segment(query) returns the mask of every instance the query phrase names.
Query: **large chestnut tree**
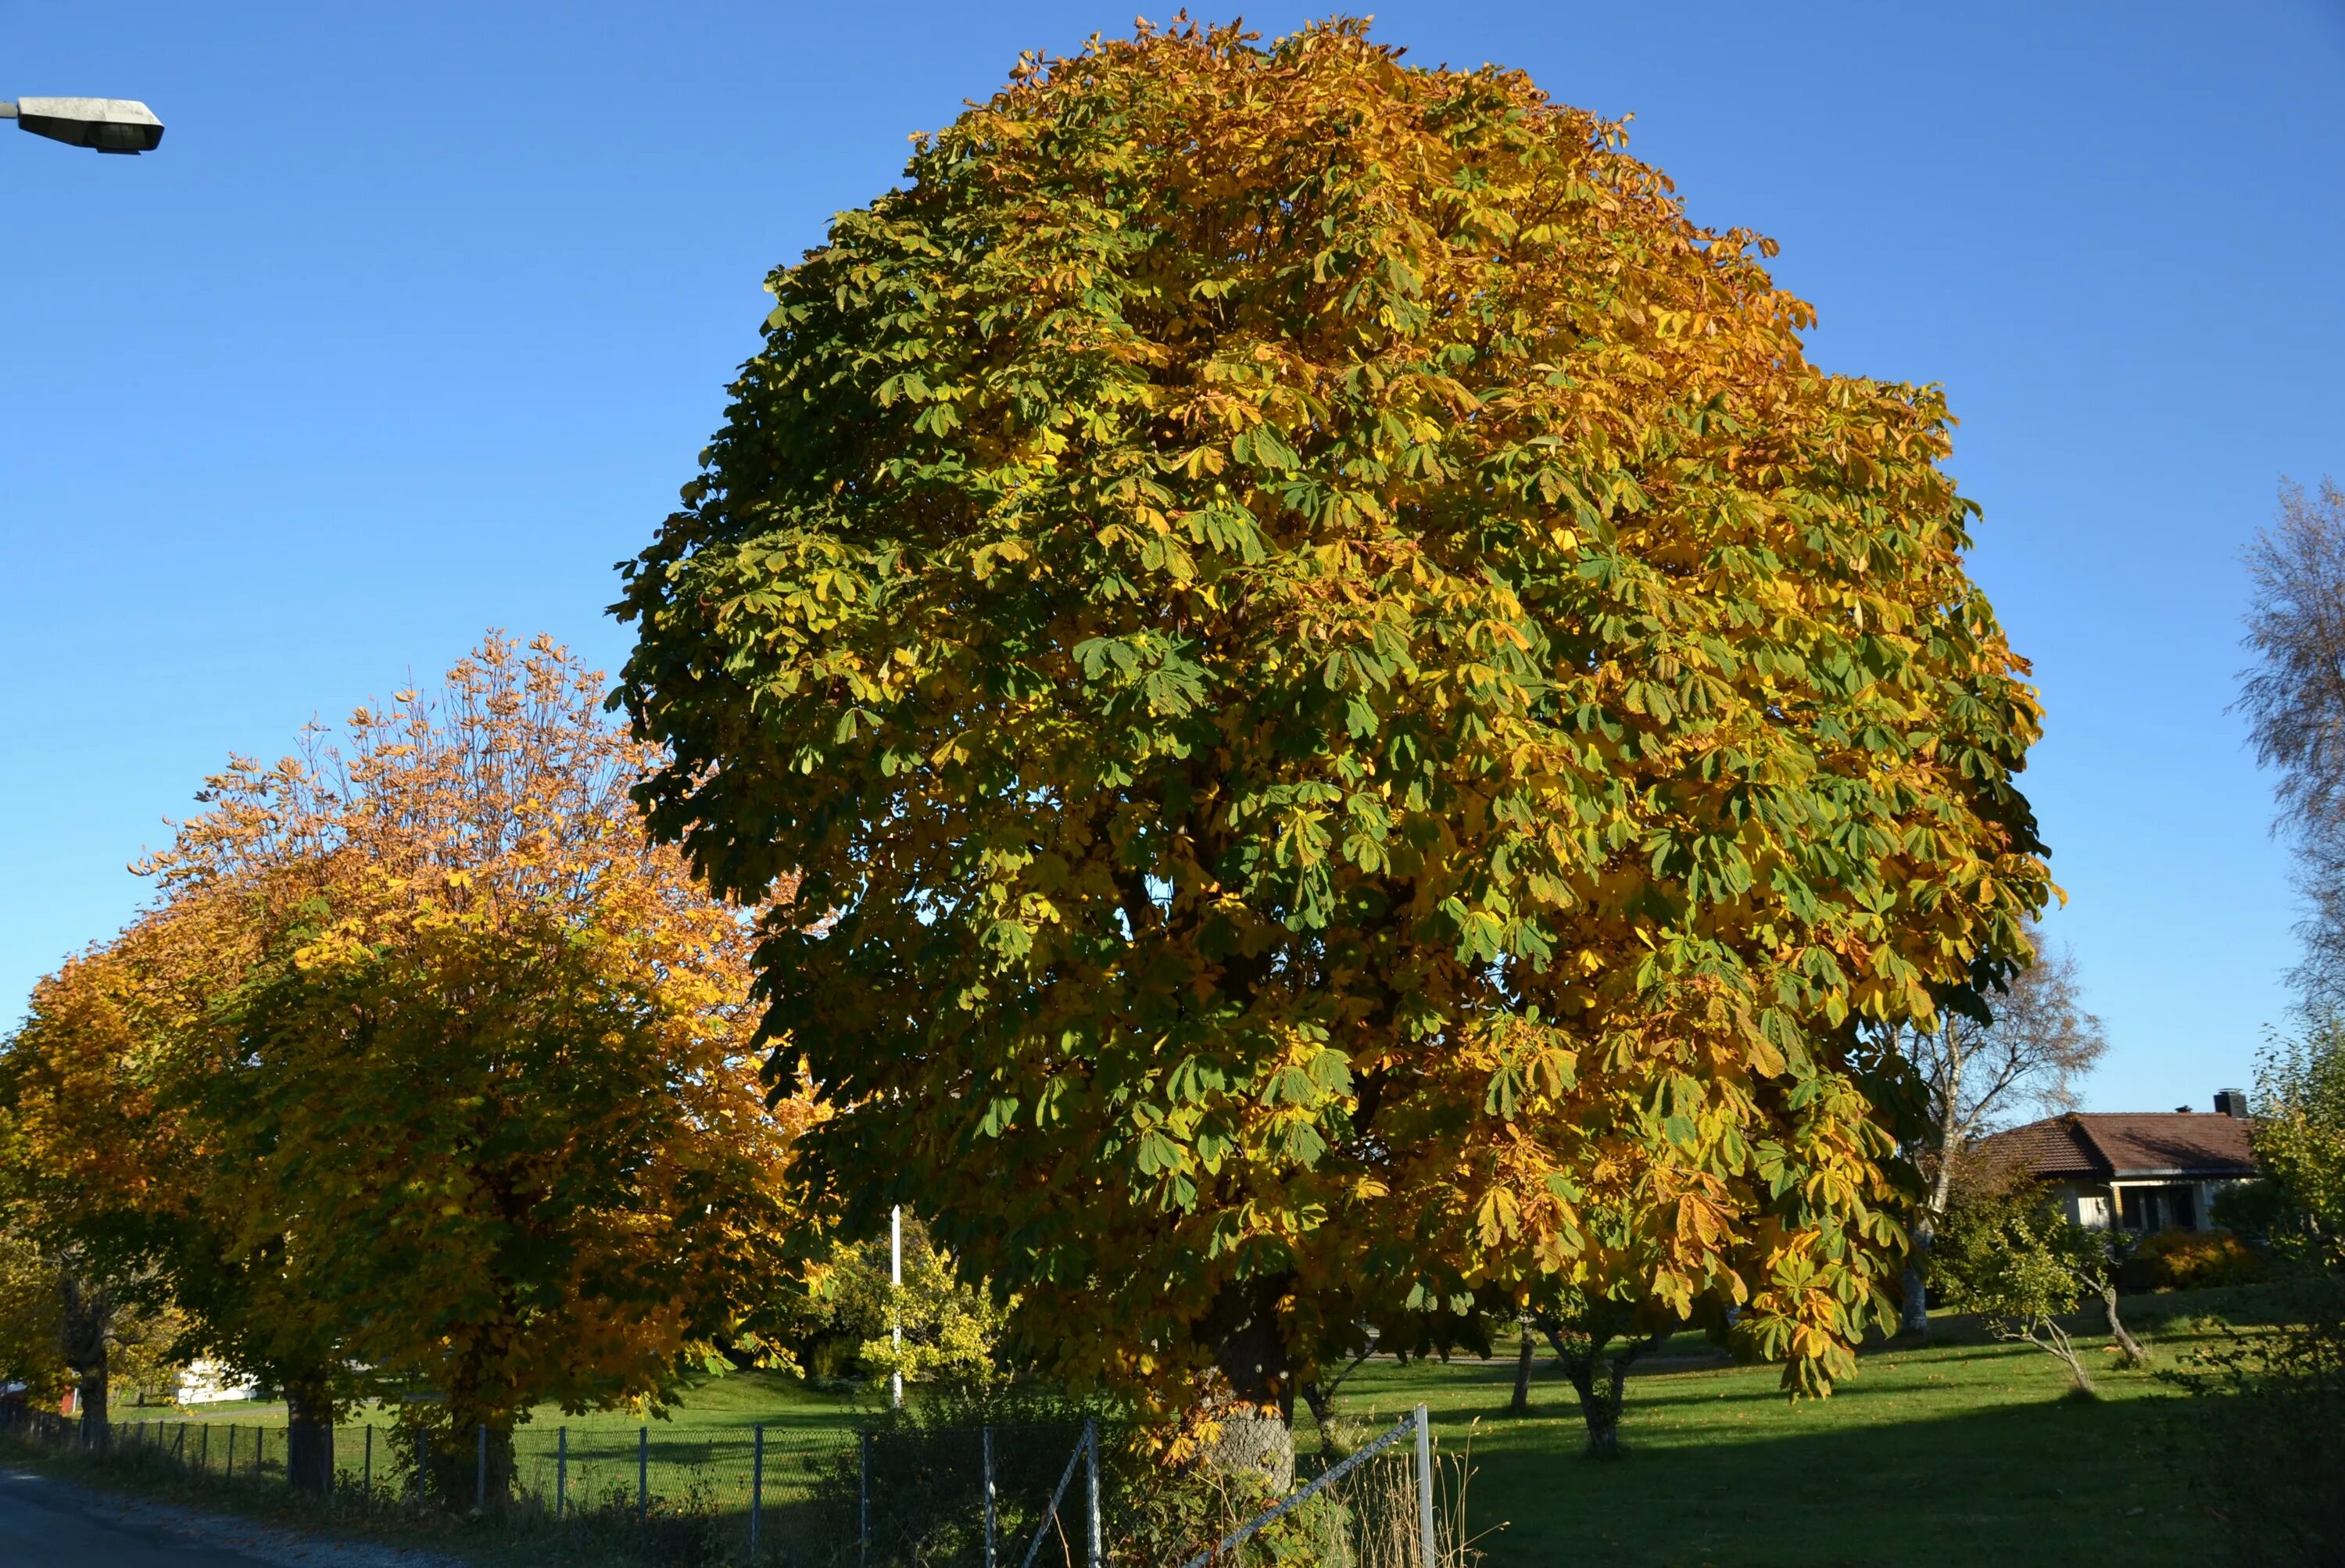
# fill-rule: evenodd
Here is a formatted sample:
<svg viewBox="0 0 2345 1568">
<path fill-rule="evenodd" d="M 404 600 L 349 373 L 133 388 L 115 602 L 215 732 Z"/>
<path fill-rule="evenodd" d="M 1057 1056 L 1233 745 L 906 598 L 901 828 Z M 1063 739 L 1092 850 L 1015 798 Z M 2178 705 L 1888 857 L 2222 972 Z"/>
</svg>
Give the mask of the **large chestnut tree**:
<svg viewBox="0 0 2345 1568">
<path fill-rule="evenodd" d="M 1021 64 L 1006 88 L 918 145 L 900 187 L 834 221 L 827 243 L 768 280 L 777 301 L 683 505 L 629 565 L 619 612 L 638 633 L 620 697 L 664 760 L 638 797 L 722 893 L 750 901 L 795 873 L 798 898 L 762 937 L 767 1024 L 839 1110 L 807 1145 L 839 1198 L 915 1205 L 955 1252 L 1017 1297 L 1028 1342 L 1063 1373 L 1172 1391 L 1216 1367 L 1240 1397 L 1275 1410 L 1365 1323 L 1422 1346 L 1562 1279 L 1721 1321 L 1802 1389 L 1826 1387 L 1895 1274 L 1911 1093 L 1856 1025 L 1965 1007 L 2026 957 L 2021 923 L 2050 891 L 2030 808 L 2015 787 L 2040 709 L 1963 558 L 1975 510 L 1942 471 L 1950 422 L 1938 390 L 1822 373 L 1802 351 L 1811 309 L 1770 281 L 1761 239 L 1699 228 L 1615 125 L 1548 100 L 1519 72 L 1415 68 L 1347 21 L 1263 45 L 1233 29 L 1174 29 Z"/>
</svg>

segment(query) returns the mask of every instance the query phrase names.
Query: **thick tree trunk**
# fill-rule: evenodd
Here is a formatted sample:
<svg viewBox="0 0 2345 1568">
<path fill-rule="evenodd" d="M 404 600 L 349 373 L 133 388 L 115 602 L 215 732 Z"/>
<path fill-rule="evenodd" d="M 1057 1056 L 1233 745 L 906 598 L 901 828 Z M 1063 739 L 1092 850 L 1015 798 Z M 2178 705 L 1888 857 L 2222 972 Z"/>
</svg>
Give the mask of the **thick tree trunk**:
<svg viewBox="0 0 2345 1568">
<path fill-rule="evenodd" d="M 488 1425 L 459 1417 L 430 1430 L 427 1485 L 431 1499 L 452 1512 L 494 1512 L 512 1502 L 514 1470 L 513 1433 L 510 1426 Z M 631 1470 L 626 1492 L 632 1499 L 633 1482 Z M 411 1432 L 404 1440 L 411 1444 L 415 1441 Z"/>
<path fill-rule="evenodd" d="M 1520 1343 L 1512 1397 L 1508 1408 L 1509 1414 L 1523 1415 L 1530 1412 L 1529 1389 L 1536 1356 L 1536 1339 L 1530 1327 L 1527 1324 L 1521 1328 Z"/>
<path fill-rule="evenodd" d="M 1940 1090 L 1942 1101 L 1936 1165 L 1926 1203 L 1914 1217 L 1910 1259 L 1903 1277 L 1903 1301 L 1899 1332 L 1925 1339 L 1929 1330 L 1926 1271 L 1934 1238 L 1935 1220 L 1945 1212 L 1950 1197 L 1954 1163 L 1960 1152 L 1959 1099 L 1962 1072 L 1962 1058 L 1950 1048 L 1946 1080 Z"/>
<path fill-rule="evenodd" d="M 1580 1342 L 1580 1349 L 1571 1349 L 1558 1335 L 1554 1341 L 1567 1376 L 1577 1394 L 1586 1431 L 1586 1451 L 1590 1457 L 1611 1460 L 1619 1456 L 1618 1433 L 1623 1377 L 1602 1366 L 1592 1340 Z"/>
<path fill-rule="evenodd" d="M 1291 1421 L 1296 1387 L 1277 1308 L 1292 1281 L 1286 1276 L 1227 1281 L 1218 1295 L 1212 1311 L 1196 1329 L 1242 1408 L 1220 1416 L 1221 1436 L 1209 1453 L 1213 1463 L 1228 1472 L 1262 1476 L 1281 1495 L 1293 1486 L 1294 1458 Z"/>
<path fill-rule="evenodd" d="M 76 1374 L 81 1443 L 87 1448 L 106 1447 L 109 1433 L 109 1376 L 107 1341 L 114 1323 L 115 1303 L 106 1286 L 90 1286 L 67 1264 L 59 1272 L 62 1349 L 66 1363 Z"/>
<path fill-rule="evenodd" d="M 320 1497 L 330 1494 L 333 1479 L 333 1401 L 321 1381 L 308 1380 L 288 1384 L 289 1428 L 286 1462 L 289 1484 L 297 1492 Z"/>
<path fill-rule="evenodd" d="M 109 1441 L 109 1374 L 102 1355 L 97 1361 L 80 1369 L 76 1389 L 82 1446 L 89 1448 L 104 1448 Z"/>
<path fill-rule="evenodd" d="M 1275 1410 L 1255 1406 L 1224 1412 L 1220 1419 L 1220 1435 L 1209 1451 L 1213 1463 L 1222 1470 L 1233 1474 L 1261 1478 L 1272 1492 L 1282 1496 L 1294 1487 L 1294 1452 L 1291 1424 Z"/>
<path fill-rule="evenodd" d="M 1911 1237 L 1912 1250 L 1903 1275 L 1903 1303 L 1899 1332 L 1917 1338 L 1926 1338 L 1930 1325 L 1926 1273 L 1934 1238 L 1935 1217 L 1943 1212 L 1948 1186 L 1943 1155 L 1939 1172 L 1928 1207 L 1916 1215 Z"/>
<path fill-rule="evenodd" d="M 1913 1238 L 1914 1255 L 1901 1275 L 1903 1299 L 1899 1333 L 1918 1338 L 1926 1337 L 1929 1326 L 1925 1268 L 1930 1241 L 1924 1223 L 1917 1223 Z"/>
</svg>

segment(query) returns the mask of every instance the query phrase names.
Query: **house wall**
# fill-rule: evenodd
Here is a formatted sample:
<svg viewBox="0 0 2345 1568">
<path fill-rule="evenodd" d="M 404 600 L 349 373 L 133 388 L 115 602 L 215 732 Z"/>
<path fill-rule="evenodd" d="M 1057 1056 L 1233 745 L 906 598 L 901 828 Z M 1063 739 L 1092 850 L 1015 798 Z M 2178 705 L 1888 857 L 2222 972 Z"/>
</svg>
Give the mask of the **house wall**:
<svg viewBox="0 0 2345 1568">
<path fill-rule="evenodd" d="M 177 1402 L 185 1405 L 249 1400 L 258 1397 L 258 1385 L 250 1377 L 200 1358 L 180 1370 L 178 1380 Z"/>
<path fill-rule="evenodd" d="M 2192 1228 L 2202 1231 L 2216 1228 L 2211 1209 L 2217 1194 L 2242 1183 L 2238 1178 L 2188 1182 L 2168 1178 L 2147 1178 L 2134 1182 L 2098 1183 L 2078 1178 L 2051 1183 L 2050 1189 L 2064 1214 L 2074 1222 L 2089 1228 L 2106 1229 L 2117 1225 L 2120 1213 L 2120 1188 L 2189 1186 L 2194 1192 Z"/>
<path fill-rule="evenodd" d="M 2117 1210 L 2111 1188 L 2107 1184 L 2072 1180 L 2056 1184 L 2053 1189 L 2064 1212 L 2071 1221 L 2089 1228 L 2106 1229 L 2115 1225 Z"/>
</svg>

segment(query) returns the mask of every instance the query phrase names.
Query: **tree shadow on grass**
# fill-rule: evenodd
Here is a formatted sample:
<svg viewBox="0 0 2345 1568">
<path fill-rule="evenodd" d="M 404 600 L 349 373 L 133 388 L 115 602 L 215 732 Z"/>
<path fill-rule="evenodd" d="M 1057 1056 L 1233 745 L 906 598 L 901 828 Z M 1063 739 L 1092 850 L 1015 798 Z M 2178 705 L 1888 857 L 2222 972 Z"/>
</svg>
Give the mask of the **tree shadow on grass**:
<svg viewBox="0 0 2345 1568">
<path fill-rule="evenodd" d="M 2188 1437 L 2178 1401 L 2158 1398 L 2077 1402 L 2051 1395 L 1939 1418 L 1817 1426 L 1810 1415 L 1800 1430 L 1669 1433 L 1637 1417 L 1664 1404 L 1732 1406 L 1749 1396 L 1654 1400 L 1649 1389 L 1631 1408 L 1624 1463 L 1591 1464 L 1579 1454 L 1577 1419 L 1527 1423 L 1476 1445 L 1473 1511 L 1477 1529 L 1507 1520 L 1507 1529 L 1484 1540 L 1488 1568 L 1599 1561 L 1609 1568 L 1670 1565 L 2025 1563 L 2202 1564 L 2223 1557 L 2224 1534 L 2167 1456 Z"/>
</svg>

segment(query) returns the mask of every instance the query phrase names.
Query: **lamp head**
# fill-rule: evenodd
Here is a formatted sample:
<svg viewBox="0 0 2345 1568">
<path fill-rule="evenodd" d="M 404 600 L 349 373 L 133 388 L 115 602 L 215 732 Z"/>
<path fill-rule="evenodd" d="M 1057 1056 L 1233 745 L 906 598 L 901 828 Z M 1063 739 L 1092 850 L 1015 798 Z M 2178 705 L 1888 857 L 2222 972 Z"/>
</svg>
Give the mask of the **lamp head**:
<svg viewBox="0 0 2345 1568">
<path fill-rule="evenodd" d="M 99 152 L 133 155 L 155 149 L 159 144 L 166 127 L 143 102 L 87 97 L 25 97 L 11 105 L 0 105 L 0 117 L 16 117 L 20 129 L 75 146 L 90 148 Z"/>
</svg>

